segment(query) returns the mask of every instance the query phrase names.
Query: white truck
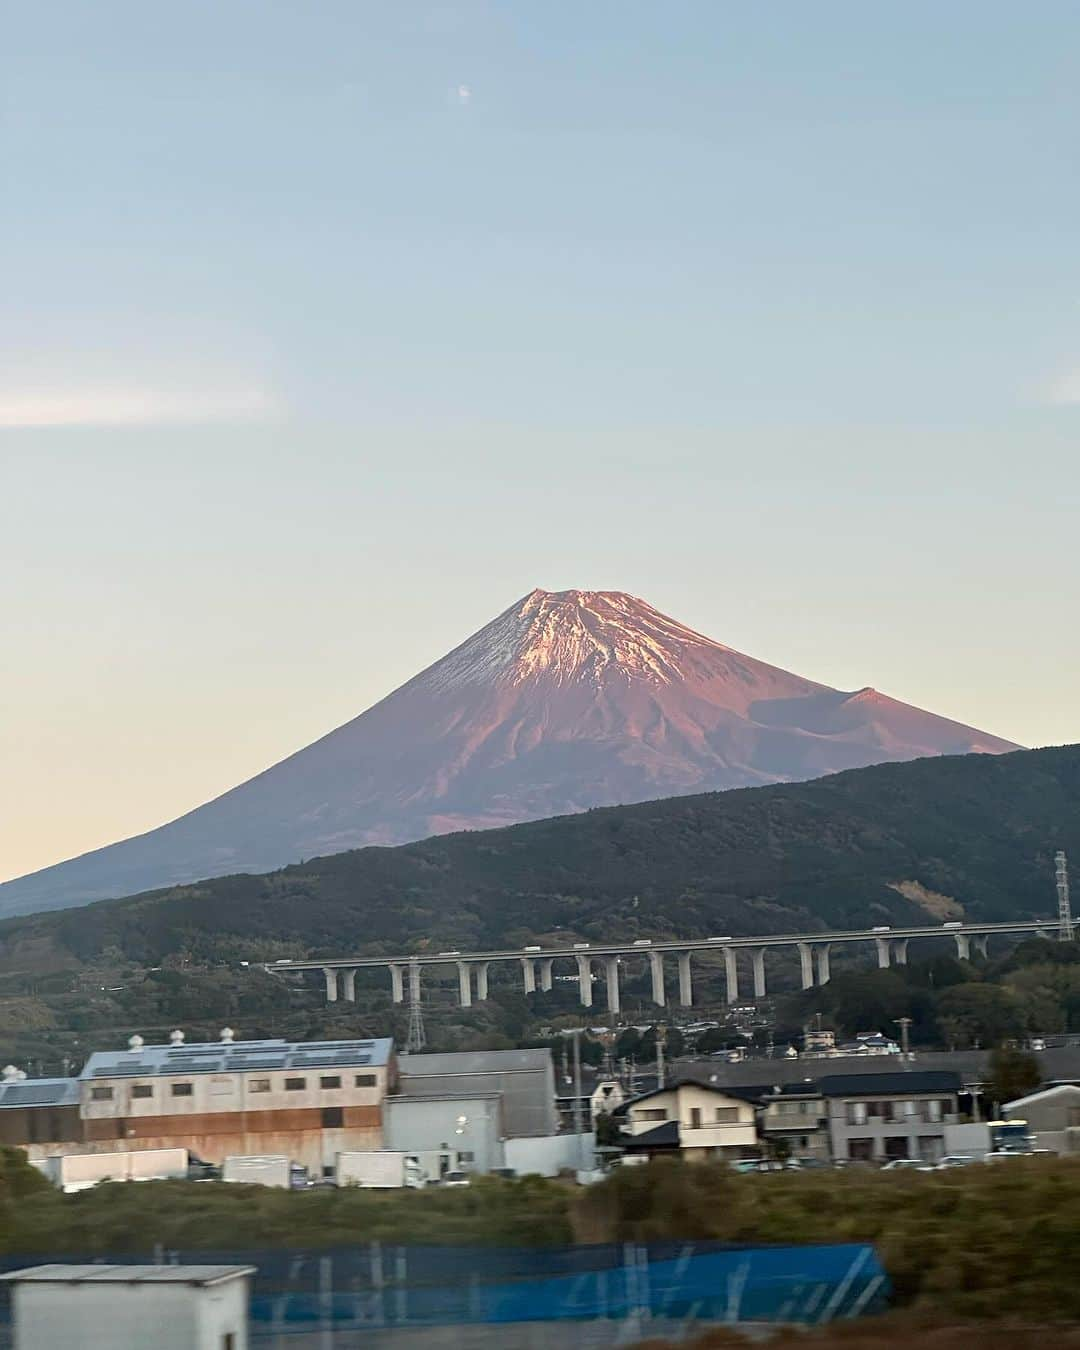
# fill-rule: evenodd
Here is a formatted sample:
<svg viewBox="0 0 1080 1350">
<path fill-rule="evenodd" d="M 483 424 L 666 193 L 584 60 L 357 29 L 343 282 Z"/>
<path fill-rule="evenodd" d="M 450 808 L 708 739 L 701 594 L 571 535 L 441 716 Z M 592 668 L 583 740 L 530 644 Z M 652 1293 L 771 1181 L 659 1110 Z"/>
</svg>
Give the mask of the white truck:
<svg viewBox="0 0 1080 1350">
<path fill-rule="evenodd" d="M 157 1149 L 62 1155 L 39 1160 L 35 1164 L 55 1185 L 66 1193 L 78 1192 L 104 1182 L 186 1179 L 188 1175 L 189 1156 L 186 1148 Z"/>
<path fill-rule="evenodd" d="M 228 1183 L 254 1184 L 287 1189 L 299 1189 L 307 1185 L 307 1169 L 295 1163 L 286 1155 L 232 1155 L 225 1158 L 222 1167 L 222 1181 Z"/>
<path fill-rule="evenodd" d="M 336 1161 L 336 1182 L 339 1187 L 348 1186 L 386 1189 L 421 1188 L 427 1184 L 427 1174 L 416 1155 L 397 1151 L 379 1150 L 375 1151 L 353 1151 L 338 1153 Z"/>
</svg>

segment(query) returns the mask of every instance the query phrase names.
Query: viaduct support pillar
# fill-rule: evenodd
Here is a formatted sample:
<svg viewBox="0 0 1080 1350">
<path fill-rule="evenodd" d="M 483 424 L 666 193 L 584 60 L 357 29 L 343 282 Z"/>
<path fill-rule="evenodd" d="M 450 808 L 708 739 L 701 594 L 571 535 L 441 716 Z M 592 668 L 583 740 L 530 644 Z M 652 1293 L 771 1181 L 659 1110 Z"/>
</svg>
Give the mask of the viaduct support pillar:
<svg viewBox="0 0 1080 1350">
<path fill-rule="evenodd" d="M 814 951 L 810 944 L 805 942 L 797 943 L 800 960 L 801 970 L 801 986 L 804 991 L 814 986 Z"/>
<path fill-rule="evenodd" d="M 324 968 L 324 972 L 326 988 L 326 997 L 328 1002 L 335 1002 L 338 998 L 338 973 L 336 969 L 332 968 Z"/>
<path fill-rule="evenodd" d="M 988 946 L 989 934 L 981 934 L 973 937 L 972 941 L 976 951 L 981 958 L 986 959 L 988 955 Z"/>
<path fill-rule="evenodd" d="M 404 1000 L 404 990 L 403 969 L 401 965 L 395 964 L 389 966 L 392 982 L 392 1002 L 401 1004 Z"/>
<path fill-rule="evenodd" d="M 763 947 L 751 949 L 754 989 L 754 999 L 763 999 L 766 995 L 765 961 L 764 961 L 765 951 Z"/>
<path fill-rule="evenodd" d="M 663 956 L 661 952 L 651 951 L 649 955 L 652 989 L 652 1000 L 654 1004 L 663 1007 L 666 1003 L 666 995 L 664 979 Z"/>
<path fill-rule="evenodd" d="M 614 1015 L 620 1013 L 620 995 L 618 969 L 618 959 L 615 955 L 605 959 L 605 973 L 608 1011 Z"/>
<path fill-rule="evenodd" d="M 893 941 L 892 946 L 892 954 L 894 963 L 898 965 L 907 965 L 908 938 L 898 938 Z"/>
<path fill-rule="evenodd" d="M 831 947 L 828 942 L 818 944 L 816 951 L 817 979 L 818 985 L 826 985 L 830 979 L 830 957 Z"/>
<path fill-rule="evenodd" d="M 477 988 L 477 998 L 481 1001 L 485 1001 L 489 998 L 488 987 L 488 978 L 489 962 L 480 962 L 477 966 L 476 978 Z"/>
<path fill-rule="evenodd" d="M 578 967 L 580 995 L 580 1000 L 583 1006 L 592 1007 L 593 997 L 591 962 L 589 957 L 579 953 L 576 958 Z"/>
<path fill-rule="evenodd" d="M 343 971 L 343 978 L 344 1000 L 351 1002 L 356 1002 L 356 983 L 357 971 L 355 968 Z"/>
<path fill-rule="evenodd" d="M 885 937 L 877 937 L 875 941 L 877 949 L 878 961 L 879 968 L 887 968 L 890 966 L 891 942 L 889 938 Z"/>
<path fill-rule="evenodd" d="M 460 1003 L 461 1007 L 470 1007 L 472 1003 L 472 989 L 471 968 L 469 962 L 458 961 Z"/>
<path fill-rule="evenodd" d="M 678 953 L 679 989 L 680 1006 L 687 1007 L 692 1007 L 692 982 L 690 962 L 691 958 L 689 952 Z"/>
<path fill-rule="evenodd" d="M 524 990 L 526 995 L 533 993 L 536 989 L 536 973 L 534 959 L 523 956 L 521 963 L 524 979 Z"/>
<path fill-rule="evenodd" d="M 957 955 L 959 960 L 970 960 L 970 937 L 968 934 L 957 932 L 955 936 L 957 947 Z"/>
<path fill-rule="evenodd" d="M 540 987 L 542 991 L 550 992 L 552 988 L 552 958 L 545 958 L 540 961 Z"/>
<path fill-rule="evenodd" d="M 729 1006 L 737 1002 L 739 998 L 739 992 L 737 958 L 737 951 L 733 948 L 725 947 L 724 951 L 726 986 L 726 1001 Z"/>
</svg>

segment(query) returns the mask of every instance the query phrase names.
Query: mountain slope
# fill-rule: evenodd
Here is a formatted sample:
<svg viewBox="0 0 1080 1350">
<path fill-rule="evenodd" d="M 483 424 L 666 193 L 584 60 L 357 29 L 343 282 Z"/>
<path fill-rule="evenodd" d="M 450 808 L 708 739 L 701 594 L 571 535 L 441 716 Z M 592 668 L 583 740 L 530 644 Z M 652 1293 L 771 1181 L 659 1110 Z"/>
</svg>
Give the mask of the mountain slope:
<svg viewBox="0 0 1080 1350">
<path fill-rule="evenodd" d="M 989 920 L 1054 914 L 1053 853 L 1061 847 L 1080 859 L 1080 745 L 999 756 L 948 757 L 860 769 L 809 782 L 672 799 L 605 809 L 498 830 L 439 837 L 393 849 L 369 848 L 314 861 L 266 876 L 240 876 L 0 923 L 0 972 L 41 973 L 116 951 L 132 961 L 153 967 L 170 958 L 187 970 L 231 958 L 392 953 L 421 947 L 475 949 L 522 945 L 543 937 L 567 940 L 803 931 L 943 919 L 960 913 Z"/>
<path fill-rule="evenodd" d="M 529 594 L 453 651 L 359 717 L 226 794 L 161 828 L 0 886 L 0 915 L 63 906 L 228 872 L 258 871 L 371 843 L 392 844 L 464 828 L 484 828 L 650 797 L 804 779 L 860 765 L 932 755 L 1015 750 L 1009 742 L 894 701 L 872 690 L 840 692 L 742 655 L 687 628 L 639 600 L 619 592 L 536 592 Z"/>
</svg>

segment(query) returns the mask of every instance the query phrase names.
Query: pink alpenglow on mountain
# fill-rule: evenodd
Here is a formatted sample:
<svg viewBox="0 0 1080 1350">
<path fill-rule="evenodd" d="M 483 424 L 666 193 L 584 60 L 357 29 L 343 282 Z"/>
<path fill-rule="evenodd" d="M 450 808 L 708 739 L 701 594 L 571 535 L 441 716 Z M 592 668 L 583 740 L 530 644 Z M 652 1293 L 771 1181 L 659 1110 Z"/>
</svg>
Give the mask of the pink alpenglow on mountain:
<svg viewBox="0 0 1080 1350">
<path fill-rule="evenodd" d="M 439 661 L 353 720 L 235 789 L 158 829 L 0 886 L 0 914 L 70 906 L 99 898 L 239 871 L 263 872 L 298 860 L 372 844 L 396 844 L 465 828 L 483 828 L 658 797 L 803 779 L 884 761 L 973 752 L 998 753 L 1019 748 L 1003 740 L 893 700 L 870 689 L 844 693 L 752 659 L 694 632 L 640 600 L 620 592 L 534 590 Z"/>
</svg>

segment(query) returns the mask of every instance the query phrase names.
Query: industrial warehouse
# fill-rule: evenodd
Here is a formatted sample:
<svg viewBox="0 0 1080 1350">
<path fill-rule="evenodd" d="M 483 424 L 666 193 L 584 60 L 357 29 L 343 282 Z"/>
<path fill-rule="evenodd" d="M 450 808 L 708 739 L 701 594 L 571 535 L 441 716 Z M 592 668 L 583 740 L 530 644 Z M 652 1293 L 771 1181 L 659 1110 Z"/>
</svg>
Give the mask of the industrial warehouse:
<svg viewBox="0 0 1080 1350">
<path fill-rule="evenodd" d="M 66 1156 L 144 1154 L 182 1151 L 206 1165 L 221 1167 L 236 1158 L 282 1158 L 311 1179 L 335 1179 L 340 1157 L 394 1152 L 412 1155 L 422 1175 L 435 1181 L 453 1173 L 510 1169 L 554 1174 L 564 1167 L 580 1167 L 581 1142 L 558 1132 L 552 1057 L 546 1049 L 398 1056 L 390 1039 L 292 1043 L 282 1040 L 237 1041 L 227 1028 L 217 1043 L 186 1043 L 178 1030 L 166 1045 L 149 1045 L 133 1035 L 126 1051 L 93 1052 L 78 1077 L 30 1080 L 10 1065 L 0 1080 L 0 1144 L 20 1146 L 37 1165 Z"/>
</svg>

